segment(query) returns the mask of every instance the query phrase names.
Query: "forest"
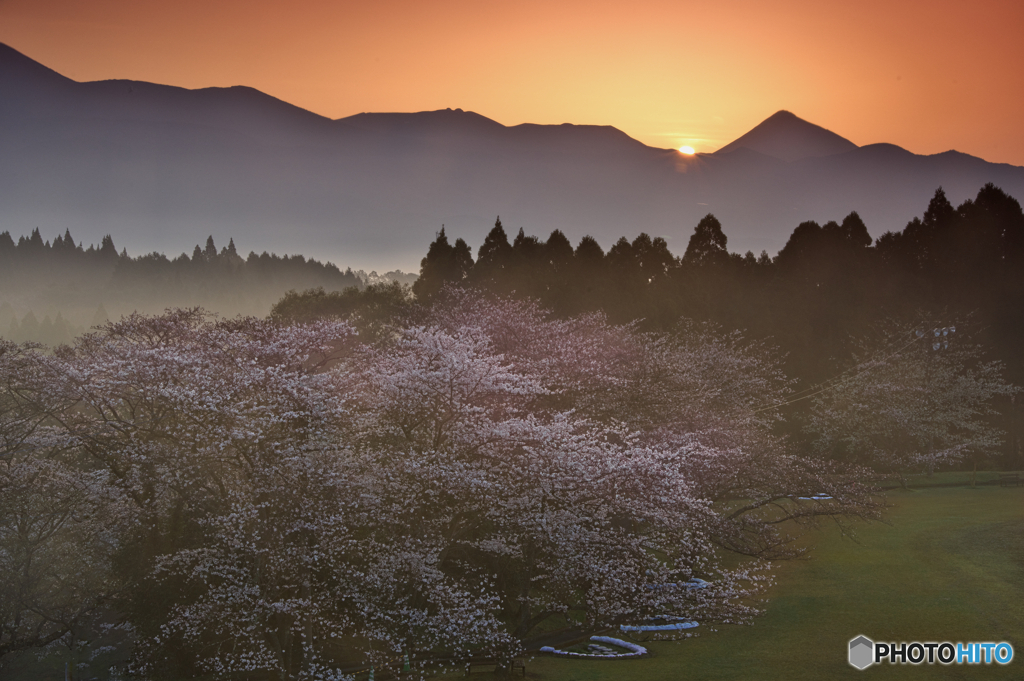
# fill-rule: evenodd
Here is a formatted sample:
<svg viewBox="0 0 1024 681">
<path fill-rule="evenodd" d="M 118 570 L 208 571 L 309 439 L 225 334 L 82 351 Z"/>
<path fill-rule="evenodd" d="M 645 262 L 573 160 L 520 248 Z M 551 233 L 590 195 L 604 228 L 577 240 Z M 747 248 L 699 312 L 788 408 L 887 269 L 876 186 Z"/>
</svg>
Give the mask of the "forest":
<svg viewBox="0 0 1024 681">
<path fill-rule="evenodd" d="M 33 341 L 53 346 L 69 342 L 90 328 L 133 312 L 158 313 L 167 308 L 201 306 L 222 316 L 263 315 L 287 290 L 323 287 L 332 291 L 382 281 L 412 282 L 416 277 L 396 270 L 382 275 L 340 270 L 337 266 L 304 257 L 251 252 L 244 259 L 237 251 L 233 240 L 218 250 L 211 236 L 203 247 L 196 245 L 191 256 L 183 253 L 173 259 L 156 252 L 131 258 L 123 248 L 119 253 L 110 235 L 103 238 L 99 246 L 76 243 L 69 230 L 51 240 L 44 240 L 38 228 L 15 241 L 8 231 L 0 232 L 0 336 L 16 342 Z"/>
<path fill-rule="evenodd" d="M 643 330 L 668 331 L 682 318 L 714 324 L 772 344 L 781 354 L 784 369 L 801 390 L 810 390 L 847 370 L 866 342 L 885 334 L 895 321 L 922 332 L 956 326 L 956 344 L 968 337 L 983 348 L 986 360 L 1002 362 L 1011 383 L 1024 384 L 1024 356 L 1019 351 L 1024 334 L 1024 215 L 1017 200 L 990 184 L 956 208 L 939 187 L 920 218 L 913 218 L 901 232 L 886 232 L 873 242 L 857 212 L 821 225 L 810 221 L 799 224 L 777 256 L 729 253 L 724 228 L 712 214 L 699 221 L 681 257 L 670 252 L 666 240 L 641 233 L 631 241 L 623 236 L 605 252 L 595 240 L 585 236 L 574 249 L 563 233 L 555 230 L 543 241 L 520 230 L 511 242 L 499 219 L 473 257 L 469 246 L 459 238 L 452 245 L 442 229 L 423 260 L 420 278 L 413 286 L 417 299 L 429 298 L 448 283 L 536 301 L 563 318 L 601 310 L 613 324 L 633 323 Z M 1012 469 L 1024 466 L 1024 415 L 1015 399 L 998 401 L 1006 436 L 1000 447 L 1002 466 Z M 799 421 L 801 402 L 791 415 Z"/>
<path fill-rule="evenodd" d="M 1018 202 L 991 185 L 955 209 L 938 189 L 922 217 L 874 242 L 856 213 L 824 225 L 802 222 L 776 257 L 729 254 L 723 228 L 711 214 L 701 221 L 680 258 L 658 237 L 622 238 L 606 252 L 588 236 L 575 248 L 557 229 L 544 241 L 520 233 L 510 242 L 499 219 L 474 258 L 466 242 L 438 232 L 411 287 L 395 281 L 331 290 L 318 285 L 282 295 L 268 316 L 217 317 L 197 307 L 129 314 L 55 347 L 0 340 L 0 667 L 37 655 L 67 665 L 69 677 L 341 679 L 409 657 L 423 675 L 483 654 L 495 658 L 500 675 L 545 631 L 570 625 L 597 631 L 679 611 L 707 623 L 753 623 L 778 562 L 803 555 L 805 533 L 825 519 L 843 530 L 883 517 L 882 477 L 949 468 L 1019 468 L 1017 392 L 1022 367 L 1012 348 L 1020 321 L 1024 219 Z M 74 258 L 117 258 L 125 277 L 144 261 L 74 247 Z M 163 262 L 153 272 L 192 265 L 188 259 Z"/>
</svg>

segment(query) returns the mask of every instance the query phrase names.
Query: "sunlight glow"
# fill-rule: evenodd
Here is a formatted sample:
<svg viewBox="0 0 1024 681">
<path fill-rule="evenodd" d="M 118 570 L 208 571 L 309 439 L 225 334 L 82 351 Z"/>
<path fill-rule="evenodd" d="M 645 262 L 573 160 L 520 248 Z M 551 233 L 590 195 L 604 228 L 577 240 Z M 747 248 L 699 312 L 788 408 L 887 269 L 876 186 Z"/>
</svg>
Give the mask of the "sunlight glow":
<svg viewBox="0 0 1024 681">
<path fill-rule="evenodd" d="M 678 150 L 682 153 L 688 155 L 693 155 L 695 152 L 693 148 L 689 146 L 681 146 Z"/>
</svg>

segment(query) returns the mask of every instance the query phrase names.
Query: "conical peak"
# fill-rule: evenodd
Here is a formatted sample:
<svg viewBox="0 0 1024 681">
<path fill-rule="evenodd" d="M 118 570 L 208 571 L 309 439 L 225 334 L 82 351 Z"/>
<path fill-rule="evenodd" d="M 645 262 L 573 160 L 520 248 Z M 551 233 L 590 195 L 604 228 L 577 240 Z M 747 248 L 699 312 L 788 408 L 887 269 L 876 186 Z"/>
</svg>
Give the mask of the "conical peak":
<svg viewBox="0 0 1024 681">
<path fill-rule="evenodd" d="M 717 151 L 718 154 L 726 154 L 742 147 L 787 161 L 796 161 L 804 158 L 828 156 L 847 152 L 857 148 L 854 143 L 822 127 L 802 119 L 788 111 L 780 110 L 763 121 L 749 132 Z"/>
</svg>

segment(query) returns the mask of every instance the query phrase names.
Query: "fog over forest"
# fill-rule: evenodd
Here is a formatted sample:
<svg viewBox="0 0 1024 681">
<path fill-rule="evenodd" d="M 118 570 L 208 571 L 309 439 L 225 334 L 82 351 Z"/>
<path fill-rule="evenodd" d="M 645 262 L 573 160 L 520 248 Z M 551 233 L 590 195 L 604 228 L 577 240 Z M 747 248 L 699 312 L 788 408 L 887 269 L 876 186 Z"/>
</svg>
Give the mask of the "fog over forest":
<svg viewBox="0 0 1024 681">
<path fill-rule="evenodd" d="M 17 342 L 34 341 L 50 346 L 69 342 L 92 327 L 131 313 L 158 314 L 168 308 L 200 306 L 223 317 L 268 315 L 271 306 L 289 290 L 322 287 L 330 292 L 389 280 L 410 284 L 416 277 L 397 270 L 383 274 L 358 272 L 303 257 L 250 252 L 244 259 L 236 250 L 233 238 L 219 250 L 210 236 L 203 249 L 197 244 L 190 256 L 184 253 L 173 259 L 157 252 L 135 257 L 117 249 L 111 236 L 104 237 L 99 246 L 76 243 L 69 230 L 45 241 L 37 228 L 29 234 L 14 237 L 8 232 L 0 232 L 0 336 Z"/>
</svg>

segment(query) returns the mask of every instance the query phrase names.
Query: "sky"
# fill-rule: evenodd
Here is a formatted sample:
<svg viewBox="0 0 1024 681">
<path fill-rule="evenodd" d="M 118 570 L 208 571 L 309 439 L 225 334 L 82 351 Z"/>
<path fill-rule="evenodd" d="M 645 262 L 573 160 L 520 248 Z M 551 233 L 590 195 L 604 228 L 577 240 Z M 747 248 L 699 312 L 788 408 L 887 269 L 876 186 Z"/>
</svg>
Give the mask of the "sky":
<svg viewBox="0 0 1024 681">
<path fill-rule="evenodd" d="M 647 144 L 665 148 L 688 145 L 700 152 L 713 152 L 782 108 L 862 145 L 887 141 L 923 155 L 954 149 L 992 161 L 1024 166 L 1024 8 L 1022 0 L 865 0 L 850 2 L 744 0 L 692 1 L 516 0 L 501 3 L 476 0 L 332 0 L 0 0 L 0 41 L 74 80 L 134 79 L 192 88 L 247 85 L 331 119 L 363 112 L 410 111 L 458 108 L 474 111 L 506 125 L 566 123 L 612 125 Z"/>
</svg>

